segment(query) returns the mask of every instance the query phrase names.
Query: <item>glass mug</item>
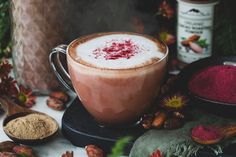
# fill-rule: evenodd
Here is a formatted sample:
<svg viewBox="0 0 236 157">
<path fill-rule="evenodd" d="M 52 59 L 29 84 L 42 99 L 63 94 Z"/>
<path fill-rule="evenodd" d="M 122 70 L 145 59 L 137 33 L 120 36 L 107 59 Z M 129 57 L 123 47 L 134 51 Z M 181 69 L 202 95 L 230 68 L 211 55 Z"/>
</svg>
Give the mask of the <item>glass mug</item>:
<svg viewBox="0 0 236 157">
<path fill-rule="evenodd" d="M 166 73 L 168 54 L 168 50 L 167 46 L 158 40 L 148 36 L 134 33 L 124 32 L 110 32 L 108 33 L 101 33 L 85 36 L 72 41 L 69 45 L 60 45 L 52 50 L 49 59 L 56 75 L 65 87 L 76 92 L 80 100 L 86 109 L 100 124 L 112 126 L 116 125 L 132 124 L 138 121 L 144 112 L 146 112 L 150 107 L 153 101 L 158 95 Z M 72 53 L 80 43 L 83 43 L 92 39 L 103 36 L 114 34 L 127 34 L 136 35 L 150 39 L 155 42 L 162 53 L 164 53 L 163 57 L 158 60 L 154 60 L 149 64 L 134 68 L 119 69 L 99 68 L 76 61 L 76 56 Z M 66 58 L 69 75 L 59 59 L 61 54 Z"/>
</svg>

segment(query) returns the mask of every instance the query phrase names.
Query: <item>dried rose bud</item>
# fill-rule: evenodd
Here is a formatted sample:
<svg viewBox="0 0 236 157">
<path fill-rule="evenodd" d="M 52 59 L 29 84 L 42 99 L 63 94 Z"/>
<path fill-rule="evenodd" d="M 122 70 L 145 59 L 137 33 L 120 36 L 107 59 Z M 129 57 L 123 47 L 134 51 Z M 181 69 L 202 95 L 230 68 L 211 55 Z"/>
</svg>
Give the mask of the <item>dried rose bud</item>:
<svg viewBox="0 0 236 157">
<path fill-rule="evenodd" d="M 1 142 L 0 145 L 0 152 L 11 152 L 12 151 L 14 146 L 16 146 L 16 143 L 15 143 L 11 141 L 3 141 L 5 142 Z"/>
<path fill-rule="evenodd" d="M 169 118 L 171 119 L 167 119 L 164 123 L 164 128 L 167 129 L 176 129 L 181 127 L 182 125 L 183 127 L 183 120 L 175 118 Z"/>
<path fill-rule="evenodd" d="M 52 108 L 52 109 L 60 111 L 65 109 L 65 107 L 64 103 L 60 100 L 52 97 L 48 97 L 47 101 L 46 102 L 48 107 Z"/>
<path fill-rule="evenodd" d="M 69 152 L 70 151 L 66 151 L 66 153 L 62 154 L 62 156 L 60 157 L 73 157 L 73 151 Z"/>
<path fill-rule="evenodd" d="M 169 19 L 173 17 L 174 17 L 175 11 L 173 7 L 165 0 L 162 0 L 164 1 L 160 4 L 157 15 L 160 15 Z"/>
<path fill-rule="evenodd" d="M 16 96 L 16 101 L 21 105 L 25 107 L 29 107 L 28 108 L 32 107 L 35 103 L 36 96 L 35 96 L 30 88 L 27 88 L 22 85 L 19 85 L 19 91 L 17 95 Z"/>
<path fill-rule="evenodd" d="M 17 155 L 11 152 L 0 152 L 0 157 L 17 157 Z"/>
<path fill-rule="evenodd" d="M 86 149 L 86 154 L 87 152 L 88 157 L 104 157 L 105 155 L 104 156 L 104 151 L 100 148 L 94 145 L 88 145 L 84 148 Z"/>
<path fill-rule="evenodd" d="M 162 127 L 163 124 L 167 117 L 167 113 L 163 111 L 159 111 L 157 112 L 156 112 L 153 120 L 152 125 L 154 128 L 158 128 Z"/>
<path fill-rule="evenodd" d="M 34 157 L 35 156 L 33 152 L 33 149 L 29 147 L 25 146 L 15 146 L 13 149 L 14 152 L 19 155 L 26 155 L 24 156 Z"/>
<path fill-rule="evenodd" d="M 143 119 L 141 123 L 142 123 L 143 128 L 148 129 L 152 127 L 153 117 L 153 115 L 144 115 Z"/>
<path fill-rule="evenodd" d="M 151 157 L 163 157 L 163 156 L 160 150 L 158 149 L 154 151 L 150 156 Z"/>
<path fill-rule="evenodd" d="M 69 100 L 69 95 L 68 97 L 67 93 L 60 91 L 55 91 L 51 93 L 50 93 L 49 97 L 50 97 L 58 99 L 64 103 L 68 102 Z"/>
</svg>

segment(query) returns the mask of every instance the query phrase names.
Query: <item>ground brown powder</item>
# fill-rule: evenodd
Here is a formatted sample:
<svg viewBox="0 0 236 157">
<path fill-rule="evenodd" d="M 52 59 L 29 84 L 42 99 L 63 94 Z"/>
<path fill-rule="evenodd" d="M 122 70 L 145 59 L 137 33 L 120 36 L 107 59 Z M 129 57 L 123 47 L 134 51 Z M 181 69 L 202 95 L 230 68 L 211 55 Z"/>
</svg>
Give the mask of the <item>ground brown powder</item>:
<svg viewBox="0 0 236 157">
<path fill-rule="evenodd" d="M 50 117 L 46 115 L 41 114 L 37 114 L 33 113 L 35 114 L 30 114 L 26 116 L 17 118 L 8 122 L 4 128 L 4 131 L 11 136 L 20 139 L 42 139 L 51 135 L 57 131 L 58 127 L 58 125 L 55 120 Z"/>
</svg>

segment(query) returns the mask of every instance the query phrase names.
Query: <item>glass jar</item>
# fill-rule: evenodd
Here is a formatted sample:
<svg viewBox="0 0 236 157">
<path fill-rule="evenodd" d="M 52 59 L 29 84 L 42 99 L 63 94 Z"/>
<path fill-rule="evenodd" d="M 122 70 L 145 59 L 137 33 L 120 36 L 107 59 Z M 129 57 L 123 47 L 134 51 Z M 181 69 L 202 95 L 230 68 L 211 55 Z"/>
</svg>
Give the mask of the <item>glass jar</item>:
<svg viewBox="0 0 236 157">
<path fill-rule="evenodd" d="M 177 37 L 177 42 L 178 58 L 180 62 L 187 63 L 191 63 L 202 58 L 208 57 L 212 55 L 212 49 L 213 23 L 215 6 L 220 1 L 216 0 L 178 0 L 178 14 Z"/>
<path fill-rule="evenodd" d="M 12 53 L 13 59 L 14 71 L 16 79 L 19 83 L 31 88 L 35 92 L 41 94 L 46 94 L 50 91 L 54 89 L 58 88 L 59 84 L 49 64 L 48 57 L 51 49 L 59 44 L 64 42 L 64 33 L 62 25 L 63 23 L 63 5 L 62 1 L 54 0 L 11 0 L 12 33 L 13 44 L 13 48 Z"/>
</svg>

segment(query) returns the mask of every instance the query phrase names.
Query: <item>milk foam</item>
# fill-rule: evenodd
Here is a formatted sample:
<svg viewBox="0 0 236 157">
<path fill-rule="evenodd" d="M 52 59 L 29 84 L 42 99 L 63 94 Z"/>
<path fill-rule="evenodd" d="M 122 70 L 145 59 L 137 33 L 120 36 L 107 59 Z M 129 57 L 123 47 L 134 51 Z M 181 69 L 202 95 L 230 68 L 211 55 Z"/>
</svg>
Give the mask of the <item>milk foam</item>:
<svg viewBox="0 0 236 157">
<path fill-rule="evenodd" d="M 155 42 L 147 38 L 138 35 L 124 34 L 113 34 L 109 35 L 106 35 L 95 38 L 78 45 L 76 48 L 76 55 L 75 60 L 79 62 L 82 60 L 82 61 L 92 65 L 96 67 L 102 68 L 115 69 L 125 69 L 139 67 L 148 64 L 154 59 L 159 59 L 163 57 L 164 57 L 164 53 L 161 52 L 159 48 Z M 135 51 L 128 57 L 120 57 L 113 59 L 108 59 L 105 55 L 104 48 L 111 46 L 114 43 L 125 43 L 128 42 L 132 43 L 132 51 Z"/>
</svg>

